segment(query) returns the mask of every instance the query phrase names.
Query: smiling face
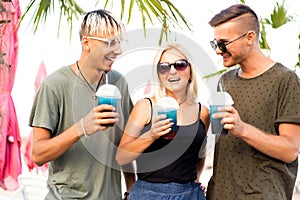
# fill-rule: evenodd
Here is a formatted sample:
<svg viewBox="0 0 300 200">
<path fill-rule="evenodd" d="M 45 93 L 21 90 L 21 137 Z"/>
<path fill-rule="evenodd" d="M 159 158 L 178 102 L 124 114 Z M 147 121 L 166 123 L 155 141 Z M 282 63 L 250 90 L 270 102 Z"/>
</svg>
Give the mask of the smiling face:
<svg viewBox="0 0 300 200">
<path fill-rule="evenodd" d="M 96 10 L 87 13 L 84 17 L 79 33 L 82 45 L 82 53 L 83 61 L 90 67 L 99 71 L 110 71 L 113 63 L 119 54 L 120 55 L 122 52 L 120 46 L 120 39 L 125 30 L 124 26 L 121 22 L 117 21 L 111 13 L 105 10 Z"/>
<path fill-rule="evenodd" d="M 91 62 L 89 63 L 94 63 L 98 65 L 99 70 L 108 71 L 110 71 L 113 63 L 116 59 L 122 52 L 122 51 L 119 44 L 117 44 L 113 49 L 111 45 L 112 44 L 108 44 L 115 38 L 114 37 L 102 36 L 98 36 L 91 38 L 87 36 L 82 37 L 83 47 L 87 55 L 87 59 Z M 100 38 L 104 40 L 103 41 L 97 40 L 93 38 Z"/>
<path fill-rule="evenodd" d="M 162 63 L 171 64 L 170 67 L 171 67 L 169 72 L 162 73 L 158 72 L 158 76 L 162 86 L 165 87 L 167 93 L 171 92 L 175 94 L 179 92 L 187 92 L 187 86 L 191 77 L 191 71 L 189 63 L 186 68 L 177 68 L 177 71 L 176 68 L 176 64 L 188 59 L 182 53 L 175 49 L 169 49 L 165 51 L 164 51 L 160 59 L 159 63 Z"/>
</svg>

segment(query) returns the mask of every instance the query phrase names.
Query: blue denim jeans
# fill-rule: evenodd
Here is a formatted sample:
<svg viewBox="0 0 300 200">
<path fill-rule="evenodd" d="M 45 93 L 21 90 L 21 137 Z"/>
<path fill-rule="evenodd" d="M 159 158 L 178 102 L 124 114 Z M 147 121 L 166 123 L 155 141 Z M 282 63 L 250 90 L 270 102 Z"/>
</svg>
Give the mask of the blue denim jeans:
<svg viewBox="0 0 300 200">
<path fill-rule="evenodd" d="M 200 186 L 194 182 L 184 183 L 186 184 L 173 183 L 175 182 L 169 183 L 152 183 L 140 180 L 137 180 L 133 186 L 130 191 L 129 200 L 204 200 L 206 199 L 204 195 Z"/>
</svg>

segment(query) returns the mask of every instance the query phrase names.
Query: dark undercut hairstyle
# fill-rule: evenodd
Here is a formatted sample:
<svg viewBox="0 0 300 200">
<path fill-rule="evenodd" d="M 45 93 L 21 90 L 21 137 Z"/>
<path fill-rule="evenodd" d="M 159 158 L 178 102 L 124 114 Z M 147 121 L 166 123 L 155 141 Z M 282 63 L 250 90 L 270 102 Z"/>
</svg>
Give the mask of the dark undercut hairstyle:
<svg viewBox="0 0 300 200">
<path fill-rule="evenodd" d="M 226 22 L 235 20 L 237 22 L 241 21 L 239 22 L 244 25 L 243 26 L 247 27 L 248 31 L 254 31 L 258 36 L 260 31 L 259 25 L 259 21 L 257 16 L 255 12 L 248 6 L 244 4 L 235 4 L 223 10 L 219 13 L 214 16 L 209 22 L 209 23 L 211 27 L 215 27 L 220 25 Z"/>
</svg>

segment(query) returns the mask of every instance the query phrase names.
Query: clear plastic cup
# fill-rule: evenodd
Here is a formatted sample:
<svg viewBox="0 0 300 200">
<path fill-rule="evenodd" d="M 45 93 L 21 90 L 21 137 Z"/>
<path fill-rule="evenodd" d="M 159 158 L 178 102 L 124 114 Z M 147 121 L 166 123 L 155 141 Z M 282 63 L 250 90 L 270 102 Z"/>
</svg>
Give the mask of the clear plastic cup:
<svg viewBox="0 0 300 200">
<path fill-rule="evenodd" d="M 212 95 L 212 96 L 209 103 L 210 111 L 210 119 L 212 134 L 228 134 L 228 130 L 226 129 L 224 129 L 224 125 L 222 124 L 221 123 L 222 118 L 212 118 L 212 115 L 218 112 L 218 110 L 220 107 L 233 105 L 234 102 L 233 101 L 231 95 L 226 92 L 217 92 Z"/>
<path fill-rule="evenodd" d="M 114 106 L 116 109 L 117 112 L 118 104 L 119 100 L 122 98 L 121 94 L 119 90 L 115 85 L 109 84 L 103 84 L 98 90 L 96 94 L 98 98 L 98 105 L 106 104 Z M 115 124 L 108 124 L 105 126 L 112 126 Z M 105 111 L 105 110 L 102 112 L 112 112 L 110 111 Z"/>
<path fill-rule="evenodd" d="M 156 103 L 156 110 L 158 114 L 159 115 L 164 114 L 168 117 L 167 118 L 171 119 L 174 124 L 172 125 L 171 130 L 169 133 L 162 136 L 163 139 L 172 139 L 176 137 L 177 132 L 178 128 L 177 123 L 177 111 L 179 107 L 178 103 L 177 102 L 174 98 L 170 97 L 163 97 L 159 99 L 158 99 Z"/>
</svg>

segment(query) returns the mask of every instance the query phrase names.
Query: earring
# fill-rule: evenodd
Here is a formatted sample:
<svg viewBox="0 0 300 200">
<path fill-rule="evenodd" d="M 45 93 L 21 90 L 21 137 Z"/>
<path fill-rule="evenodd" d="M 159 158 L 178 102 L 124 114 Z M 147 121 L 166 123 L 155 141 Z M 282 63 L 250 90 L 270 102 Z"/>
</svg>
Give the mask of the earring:
<svg viewBox="0 0 300 200">
<path fill-rule="evenodd" d="M 191 83 L 193 81 L 190 79 L 189 78 L 188 83 Z"/>
</svg>

